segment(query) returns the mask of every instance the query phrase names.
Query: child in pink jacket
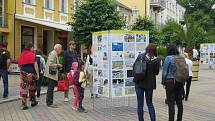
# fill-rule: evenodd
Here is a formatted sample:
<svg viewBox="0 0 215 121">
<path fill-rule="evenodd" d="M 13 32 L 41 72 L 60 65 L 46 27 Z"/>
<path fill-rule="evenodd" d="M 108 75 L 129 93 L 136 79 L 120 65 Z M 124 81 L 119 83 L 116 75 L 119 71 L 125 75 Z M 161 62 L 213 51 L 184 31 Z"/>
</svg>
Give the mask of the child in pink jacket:
<svg viewBox="0 0 215 121">
<path fill-rule="evenodd" d="M 73 109 L 80 112 L 85 112 L 87 111 L 83 108 L 82 103 L 84 96 L 84 89 L 86 86 L 86 80 L 85 75 L 83 71 L 83 64 L 80 64 L 79 66 L 78 62 L 73 62 L 72 65 L 72 69 L 67 75 L 67 76 L 69 80 L 70 84 L 72 87 L 75 97 L 74 101 L 73 102 Z"/>
</svg>

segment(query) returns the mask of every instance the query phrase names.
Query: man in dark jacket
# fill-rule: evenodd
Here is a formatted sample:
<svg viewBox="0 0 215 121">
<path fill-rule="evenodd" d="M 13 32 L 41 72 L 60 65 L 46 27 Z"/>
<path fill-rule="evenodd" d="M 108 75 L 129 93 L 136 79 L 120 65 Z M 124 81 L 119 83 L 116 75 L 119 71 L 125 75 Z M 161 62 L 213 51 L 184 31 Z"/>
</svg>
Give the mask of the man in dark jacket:
<svg viewBox="0 0 215 121">
<path fill-rule="evenodd" d="M 7 98 L 8 96 L 8 69 L 10 65 L 10 54 L 7 50 L 7 45 L 8 45 L 5 41 L 2 45 L 2 48 L 0 50 L 0 78 L 2 77 L 3 80 L 4 90 L 3 98 Z"/>
<path fill-rule="evenodd" d="M 74 41 L 70 41 L 68 45 L 68 50 L 64 52 L 63 58 L 64 60 L 65 76 L 66 78 L 66 75 L 69 71 L 70 73 L 72 63 L 74 62 L 78 62 L 77 53 L 76 49 L 75 51 L 76 47 L 76 43 Z M 64 99 L 65 102 L 69 101 L 68 100 L 68 92 L 65 92 Z M 67 78 L 68 84 L 69 82 Z"/>
</svg>

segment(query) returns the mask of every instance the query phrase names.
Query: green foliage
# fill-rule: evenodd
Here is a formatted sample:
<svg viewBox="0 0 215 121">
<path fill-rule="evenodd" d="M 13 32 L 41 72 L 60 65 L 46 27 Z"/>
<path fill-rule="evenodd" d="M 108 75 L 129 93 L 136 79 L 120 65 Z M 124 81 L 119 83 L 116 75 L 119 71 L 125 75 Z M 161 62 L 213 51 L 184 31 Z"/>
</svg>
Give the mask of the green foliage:
<svg viewBox="0 0 215 121">
<path fill-rule="evenodd" d="M 117 10 L 116 2 L 113 0 L 86 0 L 78 7 L 76 13 L 73 18 L 74 21 L 69 23 L 71 25 L 75 36 L 73 36 L 74 40 L 75 40 L 81 43 L 90 44 L 92 39 L 92 32 L 102 31 L 107 30 L 113 30 L 122 29 L 122 28 L 125 24 L 124 19 L 120 16 L 118 11 Z"/>
<path fill-rule="evenodd" d="M 132 30 L 138 30 L 145 31 L 149 31 L 149 39 L 150 43 L 159 43 L 161 37 L 161 33 L 160 35 L 159 31 L 154 24 L 153 21 L 152 22 L 149 18 L 145 17 L 139 17 L 133 25 L 132 28 Z"/>
<path fill-rule="evenodd" d="M 196 32 L 194 36 L 195 42 L 193 42 L 194 45 L 198 47 L 200 43 L 215 42 L 214 27 L 215 29 L 215 9 L 212 9 L 212 8 L 215 4 L 215 0 L 177 0 L 179 3 L 180 4 L 186 8 L 186 11 L 185 16 L 190 16 L 194 22 L 198 24 L 198 27 L 196 28 Z"/>
<path fill-rule="evenodd" d="M 157 53 L 159 57 L 163 57 L 162 58 L 166 56 L 167 52 L 167 51 L 166 47 L 160 46 L 157 48 Z"/>
</svg>

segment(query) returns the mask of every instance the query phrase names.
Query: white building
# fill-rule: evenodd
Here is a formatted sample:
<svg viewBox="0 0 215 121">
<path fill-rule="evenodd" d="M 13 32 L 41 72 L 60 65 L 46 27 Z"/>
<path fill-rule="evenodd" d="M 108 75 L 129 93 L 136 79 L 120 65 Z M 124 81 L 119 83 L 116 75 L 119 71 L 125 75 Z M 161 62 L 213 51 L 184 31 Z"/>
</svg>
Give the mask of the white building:
<svg viewBox="0 0 215 121">
<path fill-rule="evenodd" d="M 184 14 L 186 9 L 177 3 L 176 0 L 150 0 L 150 8 L 151 16 L 150 14 L 151 19 L 156 23 L 154 24 L 161 25 L 162 25 L 166 23 L 166 21 L 170 20 L 171 19 L 177 22 L 178 23 L 180 23 L 184 21 Z"/>
</svg>

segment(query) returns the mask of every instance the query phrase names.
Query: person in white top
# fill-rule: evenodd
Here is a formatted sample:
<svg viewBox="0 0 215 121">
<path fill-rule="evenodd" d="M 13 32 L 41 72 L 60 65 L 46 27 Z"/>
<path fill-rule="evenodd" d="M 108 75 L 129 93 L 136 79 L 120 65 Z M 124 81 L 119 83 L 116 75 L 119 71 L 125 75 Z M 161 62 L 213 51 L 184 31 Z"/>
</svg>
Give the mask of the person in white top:
<svg viewBox="0 0 215 121">
<path fill-rule="evenodd" d="M 183 93 L 185 100 L 186 102 L 188 99 L 188 98 L 190 90 L 191 83 L 193 74 L 192 71 L 192 64 L 193 66 L 191 59 L 190 61 L 188 53 L 184 53 L 185 60 L 188 66 L 189 72 L 189 79 L 185 82 L 186 86 L 186 94 L 184 90 Z"/>
<path fill-rule="evenodd" d="M 195 49 L 193 49 L 193 59 L 196 60 L 198 59 L 198 55 L 199 55 L 198 51 Z"/>
<path fill-rule="evenodd" d="M 93 82 L 93 56 L 91 50 L 91 48 L 88 48 L 87 53 L 87 57 L 85 65 L 84 71 L 87 77 L 87 79 L 89 82 L 91 97 L 92 99 L 94 96 L 98 97 L 97 93 L 96 92 L 97 88 L 96 90 L 96 86 L 94 86 L 95 84 Z"/>
</svg>

